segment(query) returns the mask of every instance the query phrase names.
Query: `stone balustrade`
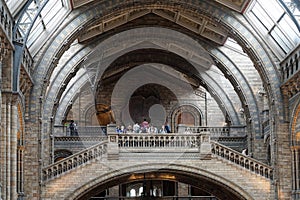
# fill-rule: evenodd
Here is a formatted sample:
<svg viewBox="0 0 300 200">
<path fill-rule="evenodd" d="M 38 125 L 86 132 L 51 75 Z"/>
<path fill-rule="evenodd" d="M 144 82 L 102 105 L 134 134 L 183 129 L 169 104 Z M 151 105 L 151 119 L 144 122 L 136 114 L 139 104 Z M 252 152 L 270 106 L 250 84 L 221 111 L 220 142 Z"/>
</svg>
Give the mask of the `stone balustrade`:
<svg viewBox="0 0 300 200">
<path fill-rule="evenodd" d="M 209 132 L 195 133 L 171 133 L 167 134 L 157 133 L 139 133 L 119 134 L 113 131 L 114 130 L 114 125 L 111 125 L 108 129 L 108 145 L 107 149 L 108 155 L 108 159 L 115 160 L 119 159 L 120 149 L 126 148 L 127 152 L 131 150 L 135 151 L 135 150 L 139 149 L 139 151 L 143 150 L 147 150 L 151 149 L 156 148 L 166 151 L 175 152 L 181 150 L 185 151 L 192 148 L 198 151 L 201 159 L 211 159 L 211 154 L 210 137 Z"/>
<path fill-rule="evenodd" d="M 178 133 L 195 133 L 210 132 L 210 136 L 211 138 L 224 137 L 232 136 L 233 137 L 240 136 L 244 136 L 246 135 L 246 131 L 245 126 L 237 126 L 225 127 L 214 127 L 196 126 L 188 126 L 181 124 L 179 124 L 178 127 Z"/>
<path fill-rule="evenodd" d="M 238 165 L 249 171 L 267 178 L 272 179 L 273 177 L 273 171 L 271 167 L 248 156 L 242 154 L 226 146 L 210 140 L 210 132 L 202 130 L 198 133 L 187 132 L 183 133 L 122 133 L 120 134 L 116 132 L 116 126 L 113 124 L 107 126 L 107 135 L 102 137 L 98 144 L 83 150 L 75 154 L 48 166 L 43 169 L 43 180 L 46 181 L 58 177 L 68 171 L 83 165 L 88 162 L 97 158 L 102 157 L 105 153 L 107 160 L 118 160 L 121 153 L 125 150 L 126 153 L 138 151 L 139 152 L 144 149 L 158 149 L 161 151 L 168 152 L 187 151 L 191 150 L 194 152 L 199 152 L 199 159 L 212 159 L 212 154 L 222 158 L 236 165 Z M 72 141 L 77 141 L 90 138 L 90 137 L 58 137 L 54 139 L 61 142 Z"/>
<path fill-rule="evenodd" d="M 292 77 L 300 71 L 300 47 L 298 46 L 294 51 L 287 56 L 280 64 L 282 71 L 282 82 L 286 82 Z"/>
<path fill-rule="evenodd" d="M 88 162 L 95 159 L 103 156 L 106 152 L 106 142 L 102 142 L 92 147 L 91 147 L 79 152 L 59 161 L 52 164 L 44 168 L 43 169 L 43 181 L 49 180 L 58 177 L 66 172 L 83 165 Z"/>
<path fill-rule="evenodd" d="M 25 47 L 23 53 L 21 62 L 23 67 L 24 67 L 24 69 L 30 77 L 31 79 L 31 74 L 32 76 L 34 70 L 33 59 L 28 49 L 26 48 L 28 47 Z"/>
<path fill-rule="evenodd" d="M 163 147 L 172 148 L 198 148 L 200 147 L 201 135 L 199 134 L 150 134 L 152 133 L 146 134 L 142 134 L 136 133 L 138 134 L 122 134 L 118 135 L 118 144 L 120 148 L 149 148 L 147 147 L 156 148 L 165 148 Z"/>
<path fill-rule="evenodd" d="M 273 179 L 273 169 L 269 166 L 250 157 L 246 155 L 241 154 L 241 153 L 231 149 L 225 146 L 215 142 L 212 142 L 212 154 L 214 154 L 221 157 L 250 171 L 254 173 L 265 177 L 271 179 Z"/>
<path fill-rule="evenodd" d="M 0 3 L 0 22 L 2 29 L 5 33 L 9 41 L 12 43 L 12 34 L 13 18 L 10 13 L 8 8 L 7 7 L 5 2 L 3 1 L 5 0 L 1 0 Z"/>
<path fill-rule="evenodd" d="M 281 77 L 282 81 L 281 89 L 285 97 L 291 98 L 299 93 L 300 89 L 300 81 L 299 83 L 300 75 L 300 47 L 298 44 L 298 47 L 293 50 L 280 64 L 281 68 Z"/>
<path fill-rule="evenodd" d="M 81 137 L 95 137 L 102 136 L 106 135 L 107 129 L 106 131 L 107 127 L 105 126 L 78 126 L 77 128 L 78 136 Z M 70 132 L 68 126 L 59 125 L 55 125 L 53 129 L 53 134 L 56 136 L 64 137 L 65 136 L 70 136 Z"/>
</svg>

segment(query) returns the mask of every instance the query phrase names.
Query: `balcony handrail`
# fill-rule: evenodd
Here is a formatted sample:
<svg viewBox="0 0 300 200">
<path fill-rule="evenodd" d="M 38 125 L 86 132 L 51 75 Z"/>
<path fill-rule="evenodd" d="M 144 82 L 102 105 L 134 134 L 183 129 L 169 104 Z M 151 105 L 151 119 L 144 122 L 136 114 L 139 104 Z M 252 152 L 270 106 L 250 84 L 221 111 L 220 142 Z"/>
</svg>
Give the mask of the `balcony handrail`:
<svg viewBox="0 0 300 200">
<path fill-rule="evenodd" d="M 266 164 L 257 160 L 232 149 L 224 145 L 218 143 L 214 141 L 211 142 L 212 146 L 212 154 L 216 155 L 225 159 L 248 170 L 264 177 L 272 180 L 273 178 L 273 168 Z"/>
<path fill-rule="evenodd" d="M 43 181 L 46 181 L 54 178 L 60 176 L 60 175 L 78 167 L 81 166 L 90 161 L 103 156 L 106 153 L 107 149 L 107 140 L 99 143 L 72 155 L 59 161 L 54 163 L 47 166 L 42 169 L 43 173 Z"/>
<path fill-rule="evenodd" d="M 0 9 L 1 14 L 0 21 L 0 25 L 2 28 L 2 29 L 6 35 L 8 40 L 9 40 L 10 44 L 12 44 L 12 36 L 13 22 L 13 18 L 4 0 L 2 0 L 0 1 L 1 11 Z"/>
<path fill-rule="evenodd" d="M 178 132 L 192 133 L 196 133 L 209 132 L 211 137 L 218 137 L 231 136 L 235 136 L 246 135 L 245 130 L 246 132 L 245 126 L 229 126 L 231 127 L 225 126 L 213 126 L 215 127 L 209 126 L 188 126 L 180 124 L 178 127 Z"/>
<path fill-rule="evenodd" d="M 147 133 L 143 134 L 137 133 L 131 133 L 127 134 L 119 134 L 118 137 L 118 143 L 120 148 L 145 148 L 149 147 L 154 148 L 199 148 L 201 143 L 202 137 L 203 134 L 199 133 L 192 133 L 188 134 L 184 133 L 170 133 L 166 134 L 154 133 Z"/>
</svg>

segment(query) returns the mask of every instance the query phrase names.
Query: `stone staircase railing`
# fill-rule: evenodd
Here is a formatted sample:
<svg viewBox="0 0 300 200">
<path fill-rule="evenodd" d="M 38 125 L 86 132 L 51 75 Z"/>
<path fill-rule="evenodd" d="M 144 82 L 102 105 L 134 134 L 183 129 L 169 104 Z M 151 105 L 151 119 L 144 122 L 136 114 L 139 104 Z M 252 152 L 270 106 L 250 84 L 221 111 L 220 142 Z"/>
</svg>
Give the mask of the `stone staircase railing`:
<svg viewBox="0 0 300 200">
<path fill-rule="evenodd" d="M 219 156 L 223 158 L 252 172 L 272 180 L 273 178 L 273 169 L 269 166 L 248 156 L 227 147 L 216 142 L 211 142 L 212 148 L 212 154 Z"/>
<path fill-rule="evenodd" d="M 58 177 L 63 174 L 71 170 L 83 165 L 88 162 L 97 158 L 101 158 L 107 151 L 107 141 L 103 141 L 103 142 L 88 148 L 84 150 L 70 156 L 43 168 L 43 181 L 51 180 L 52 179 Z"/>
</svg>

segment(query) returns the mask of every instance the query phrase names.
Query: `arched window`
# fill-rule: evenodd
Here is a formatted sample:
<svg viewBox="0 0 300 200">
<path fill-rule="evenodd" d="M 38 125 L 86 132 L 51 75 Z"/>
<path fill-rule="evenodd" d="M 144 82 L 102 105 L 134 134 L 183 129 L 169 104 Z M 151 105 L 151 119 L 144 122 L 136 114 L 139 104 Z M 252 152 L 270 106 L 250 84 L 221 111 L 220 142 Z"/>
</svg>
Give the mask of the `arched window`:
<svg viewBox="0 0 300 200">
<path fill-rule="evenodd" d="M 142 185 L 139 189 L 139 191 L 138 196 L 142 196 L 143 192 L 143 188 Z"/>
<path fill-rule="evenodd" d="M 136 195 L 136 190 L 135 189 L 131 189 L 130 192 L 130 197 L 135 197 Z"/>
<path fill-rule="evenodd" d="M 298 105 L 295 110 L 293 116 L 293 120 L 291 126 L 291 130 L 292 150 L 292 155 L 293 163 L 292 161 L 293 177 L 293 189 L 294 191 L 298 191 L 300 188 L 300 176 L 299 172 L 300 168 L 300 103 L 299 101 Z"/>
</svg>

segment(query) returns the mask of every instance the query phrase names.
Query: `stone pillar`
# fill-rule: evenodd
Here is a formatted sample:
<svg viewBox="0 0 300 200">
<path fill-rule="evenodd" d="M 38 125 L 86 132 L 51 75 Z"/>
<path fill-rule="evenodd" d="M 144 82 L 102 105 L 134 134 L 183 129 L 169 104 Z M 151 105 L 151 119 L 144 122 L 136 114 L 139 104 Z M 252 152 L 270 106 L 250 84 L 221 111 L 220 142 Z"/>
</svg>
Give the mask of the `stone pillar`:
<svg viewBox="0 0 300 200">
<path fill-rule="evenodd" d="M 6 146 L 6 135 L 4 129 L 5 131 L 6 127 L 7 124 L 5 123 L 6 119 L 1 116 L 6 114 L 2 113 L 6 111 L 6 107 L 2 106 L 2 89 L 3 91 L 2 85 L 3 87 L 2 72 L 3 58 L 6 56 L 7 50 L 5 47 L 4 43 L 1 41 L 1 37 L 0 40 L 0 185 L 1 183 L 0 192 L 0 200 L 5 199 L 6 199 L 6 196 L 4 190 L 6 190 L 6 188 L 1 186 L 6 184 L 6 175 L 5 177 L 6 172 Z"/>
<path fill-rule="evenodd" d="M 186 197 L 190 195 L 189 193 L 190 187 L 189 185 L 184 183 L 178 182 L 178 196 L 181 197 Z"/>
<path fill-rule="evenodd" d="M 10 148 L 11 155 L 10 153 L 11 167 L 11 175 L 10 173 L 11 179 L 11 199 L 13 200 L 17 199 L 18 194 L 17 193 L 17 148 L 18 144 L 17 144 L 18 124 L 18 113 L 17 102 L 18 96 L 16 95 L 11 96 L 13 97 L 11 107 L 11 137 L 10 141 L 11 143 Z"/>
<path fill-rule="evenodd" d="M 16 176 L 17 168 L 17 126 L 18 120 L 17 116 L 18 116 L 16 101 L 19 98 L 11 93 L 7 92 L 8 93 L 2 93 L 2 120 L 1 145 L 1 154 L 0 152 L 1 160 L 1 168 L 2 190 L 2 198 L 6 200 L 13 200 L 17 199 L 17 174 Z"/>
<path fill-rule="evenodd" d="M 201 133 L 200 150 L 200 159 L 211 159 L 211 150 L 212 146 L 211 148 L 210 137 L 210 132 L 205 132 Z"/>
<path fill-rule="evenodd" d="M 288 122 L 279 124 L 276 131 L 276 135 L 274 135 L 272 139 L 273 155 L 273 163 L 272 163 L 275 169 L 274 179 L 273 184 L 277 191 L 277 197 L 273 198 L 275 199 L 289 199 L 293 195 L 291 194 L 292 188 L 292 172 L 291 174 L 292 168 L 292 154 L 290 146 L 289 124 Z"/>
<path fill-rule="evenodd" d="M 109 191 L 109 195 L 107 196 L 112 197 L 116 197 L 120 195 L 119 192 L 119 185 L 115 186 L 114 186 L 108 189 Z"/>
<path fill-rule="evenodd" d="M 114 124 L 109 124 L 107 127 L 108 142 L 107 147 L 107 159 L 110 160 L 118 160 L 119 158 L 119 154 L 118 137 L 118 133 L 116 131 L 116 125 Z"/>
<path fill-rule="evenodd" d="M 5 157 L 6 163 L 6 172 L 5 174 L 6 178 L 6 182 L 4 186 L 6 189 L 6 200 L 10 200 L 12 198 L 10 198 L 11 176 L 10 177 L 11 169 L 11 162 L 10 158 L 11 154 L 11 116 L 11 99 L 9 94 L 6 94 L 5 101 L 6 109 L 4 114 L 6 119 L 6 127 L 4 131 L 3 129 L 3 134 L 7 135 L 6 136 L 6 153 Z"/>
<path fill-rule="evenodd" d="M 6 199 L 6 182 L 7 182 L 6 178 L 6 174 L 7 162 L 6 157 L 7 153 L 6 152 L 7 150 L 6 145 L 7 147 L 6 138 L 6 128 L 7 124 L 6 111 L 6 104 L 5 104 L 2 99 L 1 104 L 1 136 L 0 134 L 1 140 L 0 149 L 1 153 L 0 156 L 1 168 L 0 166 L 1 174 L 1 181 L 2 185 L 1 189 L 2 189 L 1 193 L 2 195 L 2 199 Z M 2 97 L 1 100 L 3 97 L 2 95 Z"/>
</svg>

